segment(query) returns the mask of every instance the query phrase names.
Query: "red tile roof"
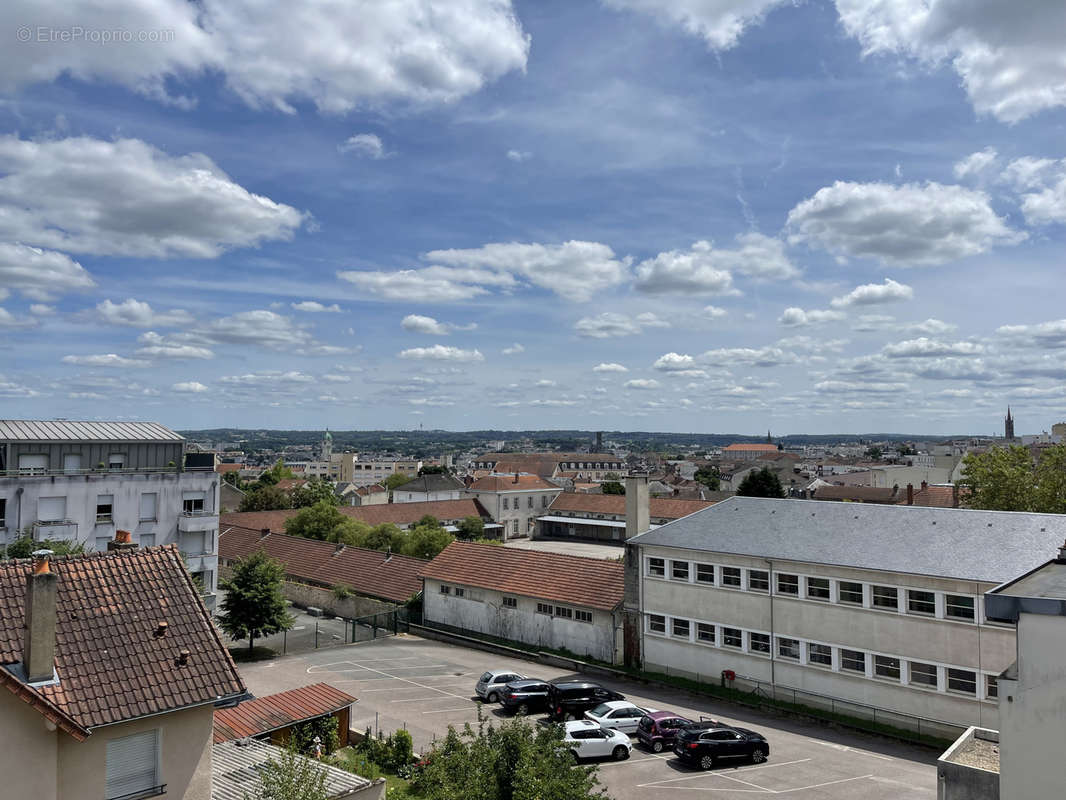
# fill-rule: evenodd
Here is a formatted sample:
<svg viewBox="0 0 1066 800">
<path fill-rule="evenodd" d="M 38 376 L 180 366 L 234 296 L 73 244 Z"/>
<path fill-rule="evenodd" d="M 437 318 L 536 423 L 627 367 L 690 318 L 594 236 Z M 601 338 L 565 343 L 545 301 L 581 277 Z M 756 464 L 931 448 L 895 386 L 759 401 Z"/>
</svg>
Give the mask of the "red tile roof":
<svg viewBox="0 0 1066 800">
<path fill-rule="evenodd" d="M 625 497 L 621 495 L 570 493 L 562 493 L 556 497 L 550 508 L 550 512 L 571 512 L 593 514 L 625 515 Z M 650 498 L 649 503 L 649 516 L 655 518 L 678 519 L 715 504 L 710 501 L 664 498 Z"/>
<path fill-rule="evenodd" d="M 237 463 L 220 463 L 215 465 L 215 471 L 219 473 L 239 472 L 241 469 L 245 468 L 245 465 Z"/>
<path fill-rule="evenodd" d="M 814 490 L 814 499 L 819 500 L 860 502 L 890 504 L 896 504 L 901 496 L 905 499 L 905 495 L 896 489 L 853 485 L 830 485 L 828 486 L 821 486 Z"/>
<path fill-rule="evenodd" d="M 550 483 L 535 475 L 518 475 L 516 480 L 514 475 L 494 475 L 480 478 L 472 483 L 468 488 L 473 491 L 495 492 L 537 490 L 543 489 L 561 491 L 561 487 Z"/>
<path fill-rule="evenodd" d="M 394 554 L 388 557 L 381 551 L 351 547 L 340 547 L 333 543 L 276 533 L 263 536 L 260 531 L 229 525 L 223 521 L 219 538 L 219 557 L 226 560 L 244 558 L 259 550 L 282 563 L 288 576 L 298 581 L 323 586 L 347 585 L 359 594 L 400 603 L 421 590 L 420 570 L 429 562 L 423 559 Z"/>
<path fill-rule="evenodd" d="M 969 487 L 959 487 L 956 501 L 955 487 L 948 485 L 928 485 L 924 488 L 915 487 L 913 495 L 913 506 L 951 508 L 966 504 L 969 493 Z M 907 505 L 907 494 L 905 489 L 901 489 L 899 502 Z"/>
<path fill-rule="evenodd" d="M 387 504 L 363 506 L 341 506 L 337 509 L 343 514 L 373 526 L 384 523 L 393 523 L 401 526 L 413 524 L 427 514 L 443 522 L 462 519 L 468 516 L 489 517 L 488 513 L 473 499 Z M 257 512 L 236 512 L 221 515 L 221 526 L 232 525 L 259 530 L 266 528 L 278 532 L 284 531 L 284 522 L 297 513 L 299 509 Z"/>
<path fill-rule="evenodd" d="M 454 541 L 423 569 L 422 576 L 437 580 L 611 611 L 621 604 L 624 586 L 623 567 L 621 563 L 599 559 L 468 542 Z"/>
<path fill-rule="evenodd" d="M 216 710 L 214 716 L 213 743 L 236 740 L 260 735 L 336 712 L 356 702 L 356 698 L 325 683 L 319 683 L 250 700 L 231 708 Z"/>
<path fill-rule="evenodd" d="M 29 688 L 5 669 L 0 668 L 0 682 L 73 736 L 82 740 L 97 726 L 168 712 L 241 694 L 246 690 L 175 545 L 136 550 L 51 558 L 50 568 L 57 576 L 56 668 L 58 685 Z M 22 559 L 0 562 L 0 664 L 8 665 L 22 661 L 26 578 L 33 562 Z M 186 665 L 179 665 L 178 656 L 183 648 L 192 654 Z M 155 636 L 160 622 L 167 622 L 165 634 Z"/>
<path fill-rule="evenodd" d="M 777 445 L 763 443 L 763 444 L 734 443 L 723 448 L 723 452 L 736 452 L 740 451 L 749 452 L 765 452 L 778 451 Z"/>
</svg>

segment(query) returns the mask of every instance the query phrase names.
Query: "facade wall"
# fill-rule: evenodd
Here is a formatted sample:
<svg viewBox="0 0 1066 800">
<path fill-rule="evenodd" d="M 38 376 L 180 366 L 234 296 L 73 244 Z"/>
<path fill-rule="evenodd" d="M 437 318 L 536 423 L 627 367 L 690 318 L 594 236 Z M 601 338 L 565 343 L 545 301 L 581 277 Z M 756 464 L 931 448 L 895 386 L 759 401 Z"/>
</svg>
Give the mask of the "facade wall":
<svg viewBox="0 0 1066 800">
<path fill-rule="evenodd" d="M 1010 625 L 949 620 L 947 596 L 972 599 L 975 619 L 983 618 L 983 592 L 993 585 L 867 570 L 783 562 L 769 563 L 762 559 L 668 548 L 643 547 L 641 551 L 642 652 L 648 670 L 683 672 L 716 680 L 723 669 L 766 682 L 894 711 L 965 725 L 986 725 L 995 718 L 995 677 L 1013 661 L 1015 631 Z M 932 592 L 935 611 L 928 616 L 908 613 L 909 591 Z M 882 610 L 874 605 L 874 586 L 892 587 L 898 591 L 898 610 Z M 830 596 L 827 601 L 806 597 L 808 587 L 827 579 Z M 779 593 L 778 576 L 797 576 L 797 596 Z M 697 582 L 697 563 L 714 565 L 714 585 Z M 843 603 L 841 590 L 855 588 L 847 584 L 861 584 L 862 602 Z M 931 670 L 936 686 L 926 686 L 910 676 L 912 662 L 916 671 Z M 649 558 L 663 558 L 666 578 L 649 574 Z M 739 571 L 740 588 L 724 587 L 725 568 Z M 767 579 L 774 592 L 750 589 L 752 577 Z M 687 579 L 673 579 L 674 561 L 688 565 Z M 830 665 L 815 664 L 820 647 L 829 647 Z M 741 632 L 737 647 L 727 643 L 726 628 Z M 958 690 L 971 674 L 974 682 L 972 693 Z M 663 617 L 664 632 L 653 630 L 659 623 L 650 616 Z M 859 664 L 843 650 L 862 653 Z M 673 619 L 683 621 L 675 632 Z M 900 674 L 891 675 L 892 661 Z M 701 632 L 715 640 L 700 639 Z M 889 674 L 878 674 L 878 665 Z"/>
<path fill-rule="evenodd" d="M 180 467 L 183 462 L 184 442 L 105 442 L 58 441 L 46 443 L 11 442 L 6 445 L 7 456 L 2 470 L 18 470 L 20 455 L 43 455 L 47 457 L 47 470 L 59 472 L 64 470 L 64 457 L 68 455 L 80 456 L 80 470 L 87 471 L 109 466 L 111 454 L 121 454 L 125 470 L 144 469 L 159 469 L 169 466 Z"/>
<path fill-rule="evenodd" d="M 2 794 L 6 797 L 34 800 L 56 800 L 59 737 L 70 738 L 65 732 L 47 730 L 45 717 L 6 689 L 0 689 L 0 743 L 0 773 L 3 777 L 4 786 Z"/>
<path fill-rule="evenodd" d="M 456 500 L 462 499 L 463 491 L 459 488 L 454 489 L 426 492 L 402 491 L 394 491 L 393 502 L 398 503 Z"/>
<path fill-rule="evenodd" d="M 527 536 L 532 537 L 535 531 L 537 517 L 548 513 L 549 506 L 561 490 L 545 489 L 537 489 L 494 492 L 484 492 L 466 489 L 465 495 L 479 501 L 489 513 L 493 521 L 504 525 L 504 540 Z"/>
<path fill-rule="evenodd" d="M 449 593 L 442 593 L 440 580 L 425 578 L 423 597 L 423 618 L 428 622 L 548 648 L 564 648 L 580 656 L 588 656 L 615 664 L 621 647 L 614 613 L 560 602 L 556 603 L 515 595 L 516 607 L 508 608 L 503 605 L 504 594 L 493 590 L 448 583 Z M 592 623 L 556 615 L 557 607 L 592 614 Z M 551 606 L 552 614 L 538 612 L 538 606 Z M 456 596 L 456 588 L 462 589 L 462 596 Z"/>
</svg>

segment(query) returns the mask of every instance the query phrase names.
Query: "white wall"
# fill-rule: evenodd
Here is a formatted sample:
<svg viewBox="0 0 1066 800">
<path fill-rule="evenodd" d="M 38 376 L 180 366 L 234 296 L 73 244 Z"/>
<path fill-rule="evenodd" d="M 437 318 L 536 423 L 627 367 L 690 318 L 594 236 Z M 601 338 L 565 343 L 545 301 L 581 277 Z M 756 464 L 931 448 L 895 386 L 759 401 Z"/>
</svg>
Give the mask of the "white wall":
<svg viewBox="0 0 1066 800">
<path fill-rule="evenodd" d="M 504 539 L 533 535 L 537 517 L 551 513 L 548 508 L 562 489 L 540 489 L 521 491 L 483 492 L 467 489 L 464 495 L 479 501 L 489 513 L 493 521 L 503 524 L 505 529 Z M 508 507 L 503 509 L 503 501 L 506 497 Z M 531 496 L 533 504 L 531 508 L 528 503 Z M 517 509 L 515 505 L 517 499 Z"/>
<path fill-rule="evenodd" d="M 426 492 L 404 491 L 393 491 L 393 503 L 424 502 L 457 500 L 462 499 L 463 491 L 458 488 L 453 489 Z"/>
</svg>

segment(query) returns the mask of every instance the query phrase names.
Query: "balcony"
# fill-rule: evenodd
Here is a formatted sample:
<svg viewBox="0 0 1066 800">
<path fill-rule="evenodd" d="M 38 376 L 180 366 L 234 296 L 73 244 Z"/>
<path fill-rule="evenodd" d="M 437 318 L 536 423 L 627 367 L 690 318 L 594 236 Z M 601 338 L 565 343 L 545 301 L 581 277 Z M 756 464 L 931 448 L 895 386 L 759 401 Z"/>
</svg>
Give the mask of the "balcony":
<svg viewBox="0 0 1066 800">
<path fill-rule="evenodd" d="M 210 554 L 186 552 L 182 549 L 182 554 L 189 572 L 194 574 L 208 571 L 213 572 L 217 571 L 218 557 L 214 554 Z"/>
<path fill-rule="evenodd" d="M 39 521 L 32 523 L 34 541 L 48 540 L 59 541 L 77 541 L 78 524 L 72 520 Z"/>
<path fill-rule="evenodd" d="M 206 511 L 190 511 L 188 512 L 182 512 L 178 519 L 178 529 L 179 533 L 196 533 L 217 530 L 219 523 L 219 517 L 217 513 Z"/>
</svg>

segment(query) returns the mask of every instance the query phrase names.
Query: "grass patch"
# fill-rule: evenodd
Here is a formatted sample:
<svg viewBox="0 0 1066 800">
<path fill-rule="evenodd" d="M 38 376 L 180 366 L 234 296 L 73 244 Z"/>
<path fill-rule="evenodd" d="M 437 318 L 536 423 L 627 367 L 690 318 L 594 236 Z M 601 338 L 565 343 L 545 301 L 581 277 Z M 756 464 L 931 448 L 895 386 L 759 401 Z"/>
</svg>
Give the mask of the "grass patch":
<svg viewBox="0 0 1066 800">
<path fill-rule="evenodd" d="M 361 753 L 349 746 L 335 751 L 331 757 L 331 763 L 342 769 L 372 781 L 381 778 L 385 778 L 387 797 L 401 797 L 411 794 L 409 780 L 398 776 L 392 771 L 384 770 L 376 764 L 370 761 Z"/>
<path fill-rule="evenodd" d="M 235 662 L 243 663 L 274 659 L 278 655 L 275 650 L 266 647 L 258 646 L 251 649 L 243 646 L 233 646 L 227 649 Z"/>
</svg>

